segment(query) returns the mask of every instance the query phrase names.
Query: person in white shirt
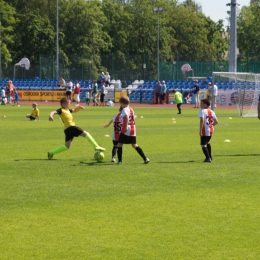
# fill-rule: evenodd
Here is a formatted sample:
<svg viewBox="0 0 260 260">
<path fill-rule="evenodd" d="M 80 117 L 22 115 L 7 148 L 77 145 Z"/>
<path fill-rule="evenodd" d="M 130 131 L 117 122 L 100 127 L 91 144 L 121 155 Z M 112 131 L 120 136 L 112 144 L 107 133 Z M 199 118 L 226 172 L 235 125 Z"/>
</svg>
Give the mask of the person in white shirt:
<svg viewBox="0 0 260 260">
<path fill-rule="evenodd" d="M 73 88 L 73 84 L 69 78 L 68 81 L 66 85 L 66 98 L 69 100 L 71 100 L 72 92 Z"/>
<path fill-rule="evenodd" d="M 5 90 L 3 86 L 1 89 L 1 98 L 2 102 L 1 100 L 1 105 L 5 105 L 6 103 Z"/>
<path fill-rule="evenodd" d="M 110 84 L 110 77 L 109 72 L 106 72 L 105 79 L 105 83 L 107 88 Z"/>
<path fill-rule="evenodd" d="M 218 93 L 218 89 L 217 85 L 214 84 L 214 88 L 212 89 L 212 83 L 210 82 L 208 83 L 209 87 L 210 88 L 213 90 L 214 100 L 214 106 L 216 109 L 217 105 L 216 105 Z"/>
<path fill-rule="evenodd" d="M 109 98 L 108 100 L 107 105 L 109 107 L 115 106 L 114 105 L 113 100 L 112 102 Z"/>
<path fill-rule="evenodd" d="M 89 89 L 86 89 L 85 95 L 86 101 L 86 105 L 90 106 L 89 105 L 90 101 L 90 96 L 91 88 L 87 88 Z"/>
</svg>

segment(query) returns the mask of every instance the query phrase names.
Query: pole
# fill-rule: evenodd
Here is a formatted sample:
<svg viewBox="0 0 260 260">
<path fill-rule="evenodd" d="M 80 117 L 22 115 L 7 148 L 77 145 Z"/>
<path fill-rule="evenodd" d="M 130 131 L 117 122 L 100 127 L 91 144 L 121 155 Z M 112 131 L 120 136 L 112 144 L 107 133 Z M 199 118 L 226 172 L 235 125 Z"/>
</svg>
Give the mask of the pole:
<svg viewBox="0 0 260 260">
<path fill-rule="evenodd" d="M 157 79 L 159 82 L 160 76 L 160 47 L 159 43 L 160 33 L 160 25 L 159 20 L 160 16 L 159 18 L 160 13 L 161 13 L 165 10 L 161 7 L 154 7 L 153 10 L 157 15 Z"/>
<path fill-rule="evenodd" d="M 60 0 L 56 0 L 56 78 L 59 79 L 59 3 L 58 1 Z"/>
<path fill-rule="evenodd" d="M 2 6 L 2 0 L 0 0 L 0 6 L 1 4 L 0 9 L 0 80 L 2 77 L 2 41 L 1 26 L 2 28 L 1 20 L 2 16 L 1 18 Z"/>
<path fill-rule="evenodd" d="M 160 56 L 159 47 L 160 49 L 159 42 L 159 38 L 160 34 L 159 29 L 159 12 L 157 12 L 157 79 L 159 83 L 160 75 Z"/>
<path fill-rule="evenodd" d="M 236 6 L 238 5 L 235 0 L 231 0 L 231 3 L 226 5 L 232 6 L 231 7 L 231 11 L 230 26 L 230 44 L 229 63 L 229 72 L 236 72 L 237 70 L 237 57 L 236 53 L 237 47 L 237 25 Z"/>
</svg>

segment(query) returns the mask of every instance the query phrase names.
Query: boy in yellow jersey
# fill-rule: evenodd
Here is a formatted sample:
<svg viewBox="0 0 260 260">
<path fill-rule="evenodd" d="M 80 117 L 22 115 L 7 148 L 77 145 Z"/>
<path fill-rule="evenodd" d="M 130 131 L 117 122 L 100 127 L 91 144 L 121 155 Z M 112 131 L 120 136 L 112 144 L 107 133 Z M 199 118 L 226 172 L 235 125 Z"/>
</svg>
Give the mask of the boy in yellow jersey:
<svg viewBox="0 0 260 260">
<path fill-rule="evenodd" d="M 40 120 L 39 113 L 40 115 L 39 109 L 37 107 L 37 103 L 33 103 L 32 106 L 32 109 L 33 107 L 31 114 L 27 114 L 26 117 L 33 121 L 38 120 Z"/>
<path fill-rule="evenodd" d="M 68 150 L 74 137 L 76 137 L 81 136 L 86 138 L 93 146 L 95 150 L 104 151 L 105 151 L 105 148 L 100 147 L 89 133 L 82 129 L 76 126 L 73 118 L 72 113 L 76 113 L 80 110 L 84 110 L 84 106 L 78 106 L 78 107 L 74 109 L 70 109 L 70 102 L 71 101 L 66 98 L 62 98 L 60 101 L 61 108 L 55 111 L 52 111 L 49 116 L 49 120 L 52 121 L 54 120 L 53 117 L 56 114 L 58 114 L 62 120 L 64 124 L 65 141 L 65 145 L 59 147 L 53 150 L 48 152 L 48 159 L 52 159 L 55 154 Z"/>
</svg>

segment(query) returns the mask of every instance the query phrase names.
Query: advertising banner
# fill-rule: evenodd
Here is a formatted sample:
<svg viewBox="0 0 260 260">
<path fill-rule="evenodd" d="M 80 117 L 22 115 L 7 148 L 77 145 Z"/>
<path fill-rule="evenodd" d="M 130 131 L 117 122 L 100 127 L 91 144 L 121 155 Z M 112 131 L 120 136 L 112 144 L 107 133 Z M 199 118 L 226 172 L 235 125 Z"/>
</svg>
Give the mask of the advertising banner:
<svg viewBox="0 0 260 260">
<path fill-rule="evenodd" d="M 116 91 L 115 94 L 115 103 L 118 103 L 120 98 L 123 96 L 126 96 L 127 95 L 126 91 L 121 92 L 123 91 L 122 90 L 120 91 Z"/>
<path fill-rule="evenodd" d="M 41 90 L 25 90 L 27 91 L 18 90 L 18 91 L 20 98 L 21 101 L 58 101 L 62 98 L 67 96 L 65 94 L 66 92 L 64 91 L 51 91 L 45 90 L 47 91 Z"/>
</svg>

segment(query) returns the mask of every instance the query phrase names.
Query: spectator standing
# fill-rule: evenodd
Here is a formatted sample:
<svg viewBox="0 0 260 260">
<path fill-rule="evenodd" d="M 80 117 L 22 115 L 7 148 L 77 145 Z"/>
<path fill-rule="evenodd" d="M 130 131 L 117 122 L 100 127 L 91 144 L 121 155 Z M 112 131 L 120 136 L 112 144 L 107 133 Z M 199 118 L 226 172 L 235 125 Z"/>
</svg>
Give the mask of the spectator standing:
<svg viewBox="0 0 260 260">
<path fill-rule="evenodd" d="M 1 105 L 5 105 L 6 104 L 5 99 L 6 101 L 6 96 L 4 87 L 1 87 Z"/>
<path fill-rule="evenodd" d="M 218 89 L 217 85 L 214 85 L 213 91 L 214 99 L 214 105 L 215 109 L 217 107 L 217 103 Z M 207 97 L 210 101 L 212 98 L 211 94 L 212 88 L 212 84 L 210 81 L 208 84 L 208 90 L 206 92 L 206 99 Z"/>
<path fill-rule="evenodd" d="M 93 81 L 92 96 L 93 106 L 98 106 L 97 98 L 98 92 L 98 85 L 96 81 Z"/>
<path fill-rule="evenodd" d="M 80 100 L 80 85 L 76 79 L 74 86 L 74 97 L 76 102 L 76 106 L 79 106 Z"/>
<path fill-rule="evenodd" d="M 89 87 L 87 90 L 86 88 L 85 97 L 86 101 L 86 105 L 89 106 L 90 102 L 90 94 L 91 90 Z"/>
<path fill-rule="evenodd" d="M 177 107 L 179 112 L 176 114 L 181 114 L 181 106 L 183 101 L 182 100 L 183 95 L 175 89 L 173 90 L 175 103 L 177 104 Z"/>
<path fill-rule="evenodd" d="M 110 77 L 109 72 L 106 72 L 105 79 L 105 83 L 106 87 L 110 86 Z"/>
<path fill-rule="evenodd" d="M 98 83 L 100 83 L 104 80 L 105 82 L 106 78 L 104 72 L 101 72 L 101 74 L 99 78 Z"/>
<path fill-rule="evenodd" d="M 155 102 L 157 105 L 160 97 L 161 88 L 160 81 L 158 81 L 154 90 L 155 98 Z"/>
<path fill-rule="evenodd" d="M 66 85 L 66 98 L 70 100 L 71 100 L 71 97 L 73 88 L 73 84 L 69 78 L 68 81 Z"/>
<path fill-rule="evenodd" d="M 16 103 L 18 107 L 19 106 L 19 102 L 20 98 L 19 94 L 17 90 L 14 90 L 14 97 L 15 97 L 13 101 L 13 107 Z"/>
<path fill-rule="evenodd" d="M 165 100 L 166 92 L 167 92 L 167 88 L 165 82 L 166 81 L 162 81 L 160 87 L 161 85 L 160 96 L 160 103 L 163 104 L 164 104 Z"/>
<path fill-rule="evenodd" d="M 211 82 L 207 83 L 209 84 L 209 89 L 210 87 L 212 92 L 213 90 L 214 100 L 214 107 L 217 108 L 216 102 L 217 103 L 218 89 L 217 85 L 214 84 L 214 86 L 212 89 L 212 83 Z"/>
<path fill-rule="evenodd" d="M 100 93 L 101 91 L 100 100 L 100 106 L 105 106 L 105 82 L 103 79 L 101 83 L 101 88 Z"/>
<path fill-rule="evenodd" d="M 9 104 L 7 103 L 11 104 L 12 98 L 12 97 L 14 94 L 14 90 L 15 88 L 11 80 L 10 79 L 7 83 L 6 90 L 7 104 Z"/>
<path fill-rule="evenodd" d="M 195 79 L 194 82 L 194 89 L 193 87 L 192 91 L 194 95 L 195 103 L 195 107 L 193 108 L 199 108 L 200 104 L 199 97 L 200 86 L 199 88 L 198 80 Z"/>
</svg>

